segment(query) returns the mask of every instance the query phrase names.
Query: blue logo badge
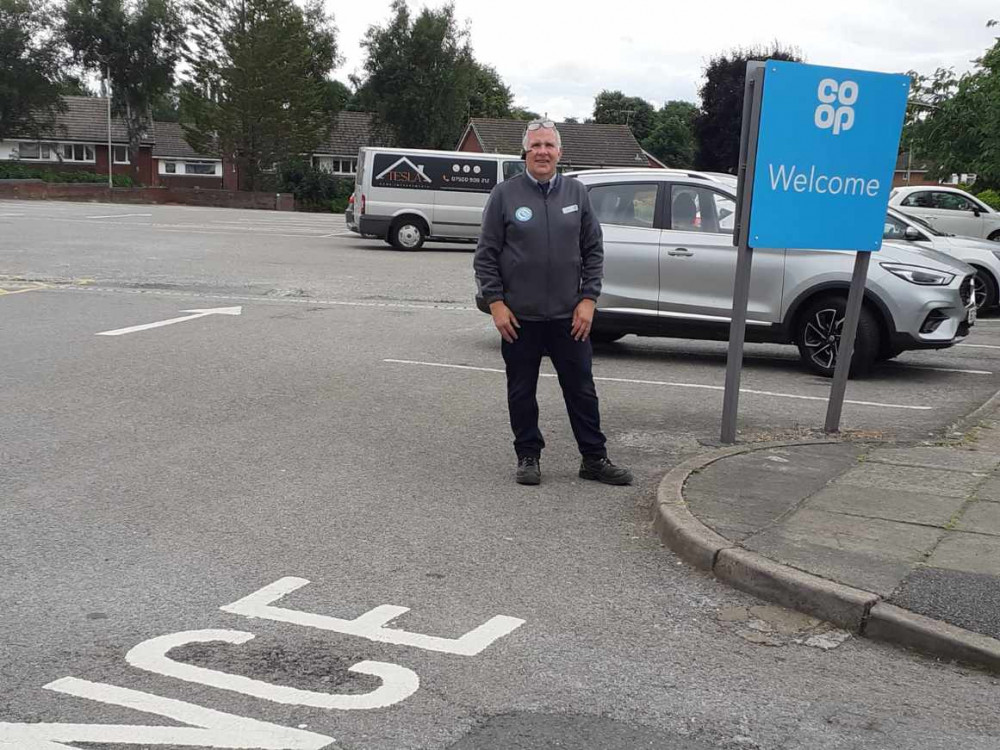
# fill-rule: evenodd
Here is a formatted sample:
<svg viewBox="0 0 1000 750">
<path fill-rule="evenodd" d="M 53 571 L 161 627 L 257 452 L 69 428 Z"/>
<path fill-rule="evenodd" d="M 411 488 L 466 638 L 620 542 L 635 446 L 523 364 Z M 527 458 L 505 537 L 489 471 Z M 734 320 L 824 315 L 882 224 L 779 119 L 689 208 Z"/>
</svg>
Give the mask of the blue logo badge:
<svg viewBox="0 0 1000 750">
<path fill-rule="evenodd" d="M 529 207 L 523 206 L 516 209 L 515 213 L 515 217 L 518 221 L 522 222 L 526 222 L 530 220 L 534 216 L 532 211 Z"/>
</svg>

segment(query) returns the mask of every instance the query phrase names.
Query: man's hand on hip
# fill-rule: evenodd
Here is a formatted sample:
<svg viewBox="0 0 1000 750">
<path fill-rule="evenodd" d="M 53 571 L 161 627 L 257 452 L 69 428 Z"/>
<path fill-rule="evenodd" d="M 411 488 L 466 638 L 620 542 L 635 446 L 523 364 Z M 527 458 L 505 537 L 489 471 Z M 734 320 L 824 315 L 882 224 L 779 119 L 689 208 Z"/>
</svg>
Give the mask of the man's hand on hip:
<svg viewBox="0 0 1000 750">
<path fill-rule="evenodd" d="M 574 309 L 571 334 L 576 341 L 586 341 L 590 335 L 596 304 L 593 299 L 582 299 Z"/>
<path fill-rule="evenodd" d="M 501 300 L 490 304 L 490 311 L 495 325 L 501 336 L 506 342 L 511 343 L 518 338 L 516 330 L 520 325 L 512 311 Z"/>
</svg>

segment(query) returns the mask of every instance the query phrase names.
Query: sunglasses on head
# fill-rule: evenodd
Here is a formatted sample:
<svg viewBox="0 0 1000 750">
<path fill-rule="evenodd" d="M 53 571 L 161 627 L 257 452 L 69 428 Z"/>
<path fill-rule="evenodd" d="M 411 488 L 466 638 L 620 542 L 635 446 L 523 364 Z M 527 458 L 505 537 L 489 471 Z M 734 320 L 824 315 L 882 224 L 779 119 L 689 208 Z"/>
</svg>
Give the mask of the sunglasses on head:
<svg viewBox="0 0 1000 750">
<path fill-rule="evenodd" d="M 550 129 L 555 127 L 555 122 L 550 120 L 531 121 L 526 127 L 526 131 L 532 131 L 544 128 Z"/>
</svg>

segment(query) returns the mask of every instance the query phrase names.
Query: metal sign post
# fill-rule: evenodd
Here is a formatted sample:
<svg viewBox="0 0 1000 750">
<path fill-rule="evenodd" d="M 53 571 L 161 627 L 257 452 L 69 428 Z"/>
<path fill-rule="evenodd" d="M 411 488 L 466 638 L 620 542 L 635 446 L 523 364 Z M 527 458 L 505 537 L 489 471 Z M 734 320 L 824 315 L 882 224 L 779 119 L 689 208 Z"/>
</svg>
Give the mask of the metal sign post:
<svg viewBox="0 0 1000 750">
<path fill-rule="evenodd" d="M 751 282 L 752 249 L 772 249 L 789 253 L 813 250 L 845 250 L 857 252 L 839 344 L 826 424 L 827 432 L 838 430 L 871 253 L 881 248 L 885 214 L 892 182 L 909 85 L 908 76 L 773 61 L 748 63 L 742 126 L 739 187 L 734 238 L 738 248 L 721 435 L 722 443 L 735 443 L 738 395 Z"/>
<path fill-rule="evenodd" d="M 745 328 L 751 276 L 753 248 L 748 244 L 748 232 L 759 127 L 760 107 L 762 99 L 765 63 L 758 61 L 747 62 L 741 131 L 737 202 L 733 243 L 738 247 L 724 394 L 721 443 L 735 443 L 739 393 L 745 337 Z"/>
<path fill-rule="evenodd" d="M 854 346 L 871 252 L 867 251 L 858 251 L 856 255 L 846 312 L 838 348 L 833 382 L 829 399 L 825 427 L 825 431 L 829 433 L 838 432 Z"/>
</svg>

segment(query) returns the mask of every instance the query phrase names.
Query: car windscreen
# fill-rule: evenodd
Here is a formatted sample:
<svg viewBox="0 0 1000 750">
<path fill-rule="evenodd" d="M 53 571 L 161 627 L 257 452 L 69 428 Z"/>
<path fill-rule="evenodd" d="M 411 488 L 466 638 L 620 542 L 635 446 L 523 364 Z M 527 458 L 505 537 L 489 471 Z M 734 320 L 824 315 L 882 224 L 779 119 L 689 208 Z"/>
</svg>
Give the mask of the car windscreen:
<svg viewBox="0 0 1000 750">
<path fill-rule="evenodd" d="M 929 222 L 919 217 L 908 215 L 905 217 L 910 221 L 920 226 L 920 228 L 934 236 L 953 236 L 947 233 L 942 232 L 933 227 Z"/>
</svg>

